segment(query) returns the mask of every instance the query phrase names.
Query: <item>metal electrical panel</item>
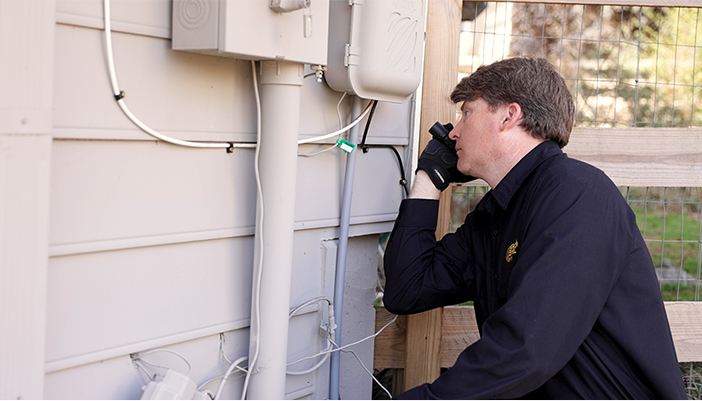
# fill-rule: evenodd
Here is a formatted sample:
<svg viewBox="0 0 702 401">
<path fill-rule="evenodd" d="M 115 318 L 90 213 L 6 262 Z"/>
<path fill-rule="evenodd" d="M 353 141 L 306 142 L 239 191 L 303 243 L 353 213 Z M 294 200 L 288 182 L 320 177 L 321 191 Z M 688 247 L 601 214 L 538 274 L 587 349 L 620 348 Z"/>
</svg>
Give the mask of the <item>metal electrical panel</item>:
<svg viewBox="0 0 702 401">
<path fill-rule="evenodd" d="M 336 91 L 353 93 L 363 98 L 395 102 L 404 102 L 417 88 L 421 81 L 423 61 L 426 19 L 426 0 L 330 0 L 329 58 L 328 70 L 325 76 L 330 87 Z"/>
<path fill-rule="evenodd" d="M 185 0 L 173 0 L 172 35 L 172 49 L 182 50 L 213 55 L 245 59 L 278 59 L 316 65 L 326 65 L 327 61 L 329 14 L 329 0 L 302 0 L 296 1 L 284 0 Z"/>
</svg>

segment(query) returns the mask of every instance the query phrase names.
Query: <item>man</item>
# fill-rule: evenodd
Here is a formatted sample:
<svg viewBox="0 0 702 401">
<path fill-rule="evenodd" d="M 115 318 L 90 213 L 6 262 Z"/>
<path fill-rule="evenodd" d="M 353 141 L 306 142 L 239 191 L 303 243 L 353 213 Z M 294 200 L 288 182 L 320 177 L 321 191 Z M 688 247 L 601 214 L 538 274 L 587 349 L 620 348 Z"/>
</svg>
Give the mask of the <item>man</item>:
<svg viewBox="0 0 702 401">
<path fill-rule="evenodd" d="M 574 103 L 560 74 L 544 59 L 512 58 L 481 67 L 459 83 L 451 95 L 452 102 L 461 104 L 462 117 L 449 135 L 454 141 L 457 155 L 433 139 L 420 157 L 418 170 L 409 199 L 403 201 L 385 256 L 386 283 L 385 308 L 396 314 L 410 314 L 473 300 L 481 339 L 462 352 L 453 367 L 435 381 L 400 394 L 397 398 L 487 399 L 491 398 L 586 399 L 682 399 L 686 397 L 663 302 L 650 255 L 636 225 L 635 216 L 614 184 L 598 169 L 568 157 L 560 149 L 567 144 L 574 119 Z M 492 188 L 456 232 L 437 242 L 434 237 L 440 192 L 452 181 L 466 181 L 470 176 L 481 178 Z"/>
</svg>

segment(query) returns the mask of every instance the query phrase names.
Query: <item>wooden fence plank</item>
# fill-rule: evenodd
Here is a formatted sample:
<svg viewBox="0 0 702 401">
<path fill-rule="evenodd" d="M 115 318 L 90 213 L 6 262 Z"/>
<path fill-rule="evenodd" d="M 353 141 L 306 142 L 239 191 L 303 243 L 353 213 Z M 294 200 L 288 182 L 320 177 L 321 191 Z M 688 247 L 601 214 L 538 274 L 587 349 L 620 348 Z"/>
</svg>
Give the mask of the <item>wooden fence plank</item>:
<svg viewBox="0 0 702 401">
<path fill-rule="evenodd" d="M 569 156 L 589 163 L 603 170 L 618 186 L 637 186 L 698 187 L 702 186 L 702 128 L 576 128 L 571 135 L 570 143 L 563 149 Z"/>
<path fill-rule="evenodd" d="M 443 329 L 441 345 L 441 367 L 448 367 L 453 366 L 459 354 L 469 346 L 480 338 L 479 332 L 475 319 L 475 312 L 473 307 L 459 307 L 453 306 L 444 308 L 443 321 Z"/>
<path fill-rule="evenodd" d="M 455 120 L 455 107 L 449 99 L 449 95 L 457 83 L 462 0 L 430 0 L 427 5 L 427 19 L 420 126 L 420 153 L 432 137 L 427 132 L 435 121 L 447 122 Z M 404 388 L 411 388 L 436 379 L 440 373 L 439 352 L 442 332 L 441 328 L 442 312 L 440 308 L 411 316 L 407 320 L 407 349 L 403 384 Z M 447 233 L 450 222 L 451 187 L 441 195 L 439 219 L 436 232 L 438 239 Z"/>
<path fill-rule="evenodd" d="M 596 5 L 619 6 L 631 6 L 631 5 L 647 7 L 702 7 L 702 1 L 698 0 L 638 0 L 634 2 L 631 0 L 544 0 L 519 0 L 520 3 L 537 3 L 535 4 L 550 3 L 572 5 Z M 511 2 L 514 0 L 492 0 L 496 2 Z"/>
<path fill-rule="evenodd" d="M 665 306 L 679 362 L 702 362 L 702 302 L 666 302 Z M 478 329 L 475 320 L 474 308 L 470 306 L 454 306 L 443 308 L 443 317 L 440 353 L 440 367 L 451 367 L 461 352 L 467 347 L 479 339 Z M 405 346 L 404 337 L 406 329 L 404 316 L 399 316 L 397 322 L 384 330 L 375 340 L 375 360 L 374 365 L 375 369 L 394 368 L 403 368 L 405 364 Z M 394 317 L 384 309 L 378 308 L 376 316 L 376 330 L 380 329 Z"/>
<path fill-rule="evenodd" d="M 404 390 L 429 382 L 432 382 L 440 376 L 440 364 L 442 329 L 443 308 L 438 308 L 422 313 L 409 316 L 407 322 L 406 351 L 404 379 Z"/>
<path fill-rule="evenodd" d="M 702 362 L 702 302 L 666 302 L 666 309 L 679 362 Z"/>
<path fill-rule="evenodd" d="M 403 369 L 405 364 L 407 315 L 398 316 L 397 321 L 388 327 L 376 337 L 374 349 L 374 369 L 385 369 L 390 368 L 399 369 Z M 394 315 L 389 312 L 384 308 L 376 308 L 376 317 L 375 332 L 377 332 L 394 318 Z"/>
</svg>

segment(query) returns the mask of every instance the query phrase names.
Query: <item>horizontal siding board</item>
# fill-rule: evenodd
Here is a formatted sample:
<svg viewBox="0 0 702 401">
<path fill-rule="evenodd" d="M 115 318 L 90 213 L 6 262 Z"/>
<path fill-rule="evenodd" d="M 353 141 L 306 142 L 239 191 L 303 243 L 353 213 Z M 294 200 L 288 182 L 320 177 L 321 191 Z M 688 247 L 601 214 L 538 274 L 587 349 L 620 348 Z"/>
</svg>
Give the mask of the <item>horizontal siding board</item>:
<svg viewBox="0 0 702 401">
<path fill-rule="evenodd" d="M 51 258 L 49 268 L 49 329 L 52 333 L 47 352 L 47 373 L 62 370 L 147 349 L 157 348 L 205 337 L 212 334 L 245 328 L 249 325 L 251 273 L 253 261 L 253 237 L 241 238 L 78 255 Z M 333 276 L 324 271 L 335 266 L 321 263 L 327 256 L 319 239 L 336 235 L 334 229 L 303 230 L 295 233 L 290 308 L 321 295 L 333 297 Z M 367 244 L 376 240 L 365 238 L 360 249 L 356 238 L 350 241 L 353 253 L 364 254 L 375 252 L 375 247 Z"/>
<path fill-rule="evenodd" d="M 50 252 L 52 256 L 246 236 L 253 234 L 255 207 L 255 183 L 253 175 L 253 150 L 241 149 L 230 155 L 220 150 L 187 149 L 154 142 L 55 140 L 52 150 Z M 295 195 L 296 211 L 296 231 L 338 226 L 344 156 L 338 150 L 315 157 L 298 159 L 298 188 Z M 403 193 L 399 181 L 399 169 L 394 154 L 388 149 L 372 149 L 368 154 L 359 154 L 351 220 L 353 226 L 390 222 L 394 221 Z"/>
<path fill-rule="evenodd" d="M 252 227 L 254 223 L 255 199 L 255 185 L 252 167 L 254 154 L 253 150 L 236 150 L 234 156 L 220 150 L 187 149 L 157 142 L 95 141 L 54 141 L 52 158 L 50 242 L 52 246 L 163 235 L 173 235 L 194 232 Z"/>
<path fill-rule="evenodd" d="M 172 51 L 168 40 L 116 33 L 113 37 L 113 51 L 119 88 L 126 93 L 125 102 L 134 115 L 148 126 L 158 131 L 177 133 L 193 140 L 210 140 L 212 135 L 256 133 L 254 97 L 250 62 Z M 123 131 L 131 131 L 145 138 L 150 138 L 125 117 L 113 98 L 106 67 L 103 33 L 95 30 L 56 25 L 56 51 L 54 105 L 54 126 L 62 129 L 64 137 L 73 129 L 84 138 L 86 129 L 102 130 L 101 137 L 105 137 L 107 132 L 113 131 L 112 139 L 126 139 L 119 136 Z"/>
<path fill-rule="evenodd" d="M 112 29 L 115 31 L 171 39 L 171 20 L 172 0 L 151 0 L 145 1 L 123 0 L 112 0 L 110 9 Z M 100 29 L 104 29 L 103 2 L 92 0 L 56 0 L 56 23 Z"/>
<path fill-rule="evenodd" d="M 196 243 L 51 258 L 49 262 L 47 302 L 47 330 L 46 357 L 47 363 L 178 334 L 203 328 L 214 327 L 248 318 L 250 310 L 251 268 L 253 261 L 253 237 L 231 240 L 205 241 Z"/>
<path fill-rule="evenodd" d="M 256 110 L 250 61 L 202 55 L 171 50 L 169 40 L 116 33 L 113 37 L 115 69 L 120 90 L 126 93 L 125 102 L 133 114 L 152 129 L 177 138 L 204 141 L 255 141 L 256 127 Z M 151 136 L 142 132 L 125 117 L 114 100 L 106 71 L 103 32 L 70 26 L 56 25 L 56 53 L 54 102 L 54 125 L 58 139 L 153 140 Z M 300 139 L 333 132 L 340 127 L 336 107 L 343 94 L 332 91 L 325 83 L 317 83 L 313 76 L 304 80 L 301 100 Z M 401 145 L 408 144 L 410 101 L 400 104 L 381 103 L 377 108 L 368 142 Z M 345 126 L 349 121 L 351 96 L 346 96 L 338 108 Z M 334 143 L 336 138 L 331 138 L 325 143 Z M 312 151 L 309 144 L 303 153 Z"/>
<path fill-rule="evenodd" d="M 113 357 L 108 357 L 89 363 L 59 370 L 48 370 L 46 377 L 43 398 L 52 400 L 69 399 L 102 400 L 112 399 L 121 400 L 139 399 L 143 392 L 142 387 L 147 379 L 145 373 L 134 365 L 127 352 Z M 233 330 L 175 343 L 168 344 L 165 348 L 180 354 L 189 362 L 192 368 L 189 376 L 199 386 L 208 380 L 224 374 L 229 365 L 224 356 L 232 361 L 247 354 L 248 330 Z M 158 352 L 144 356 L 144 361 L 163 366 L 185 374 L 188 368 L 181 359 L 170 353 Z M 240 397 L 243 380 L 235 376 L 231 378 L 222 395 L 222 399 L 234 399 Z M 148 344 L 139 344 L 128 352 L 143 352 L 151 350 Z M 150 374 L 163 373 L 162 369 L 143 364 L 144 369 Z M 215 381 L 207 387 L 215 392 L 219 382 Z"/>
</svg>

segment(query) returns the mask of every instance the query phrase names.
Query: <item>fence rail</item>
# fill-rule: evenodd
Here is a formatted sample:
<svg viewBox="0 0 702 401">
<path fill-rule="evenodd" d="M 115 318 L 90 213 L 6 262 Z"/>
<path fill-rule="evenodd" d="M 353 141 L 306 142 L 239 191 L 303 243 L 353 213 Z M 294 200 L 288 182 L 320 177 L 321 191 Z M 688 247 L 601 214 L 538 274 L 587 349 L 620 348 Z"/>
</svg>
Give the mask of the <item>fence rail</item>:
<svg viewBox="0 0 702 401">
<path fill-rule="evenodd" d="M 600 0 L 551 0 L 547 1 L 539 0 L 521 0 L 517 1 L 509 0 L 492 0 L 492 2 L 500 3 L 509 2 L 545 4 L 587 5 L 627 6 L 660 7 L 702 7 L 702 1 L 698 0 L 640 0 L 635 2 L 630 0 L 610 0 L 606 1 Z"/>
<path fill-rule="evenodd" d="M 702 338 L 699 334 L 702 330 L 702 303 L 694 302 L 669 302 L 665 304 L 679 362 L 693 362 L 702 361 Z M 453 366 L 459 354 L 467 347 L 479 339 L 479 334 L 475 319 L 475 314 L 472 306 L 452 306 L 443 308 L 443 315 L 441 320 L 440 365 L 444 369 Z M 388 327 L 375 338 L 374 369 L 405 368 L 405 362 L 407 326 L 407 316 L 399 316 L 395 324 Z M 393 319 L 394 315 L 383 308 L 376 308 L 376 331 L 380 329 Z"/>
</svg>

